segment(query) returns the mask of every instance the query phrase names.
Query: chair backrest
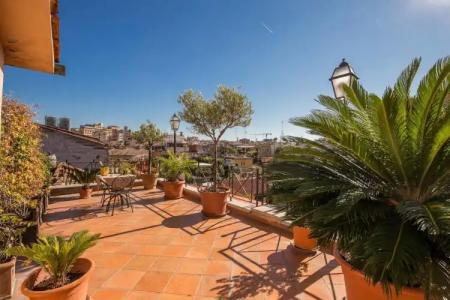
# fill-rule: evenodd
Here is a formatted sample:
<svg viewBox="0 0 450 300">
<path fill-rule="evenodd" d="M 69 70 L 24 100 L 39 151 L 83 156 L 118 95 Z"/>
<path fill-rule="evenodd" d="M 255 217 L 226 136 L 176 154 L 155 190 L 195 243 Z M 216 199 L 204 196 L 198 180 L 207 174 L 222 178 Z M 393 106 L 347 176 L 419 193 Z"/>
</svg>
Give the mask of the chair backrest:
<svg viewBox="0 0 450 300">
<path fill-rule="evenodd" d="M 135 176 L 133 175 L 127 176 L 129 175 L 125 176 L 118 176 L 114 178 L 111 185 L 111 189 L 114 191 L 119 191 L 124 190 L 128 188 L 133 186 L 135 180 Z"/>
<path fill-rule="evenodd" d="M 129 183 L 127 187 L 125 188 L 127 191 L 131 191 L 133 189 L 136 178 L 136 176 L 134 175 L 132 175 Z"/>
</svg>

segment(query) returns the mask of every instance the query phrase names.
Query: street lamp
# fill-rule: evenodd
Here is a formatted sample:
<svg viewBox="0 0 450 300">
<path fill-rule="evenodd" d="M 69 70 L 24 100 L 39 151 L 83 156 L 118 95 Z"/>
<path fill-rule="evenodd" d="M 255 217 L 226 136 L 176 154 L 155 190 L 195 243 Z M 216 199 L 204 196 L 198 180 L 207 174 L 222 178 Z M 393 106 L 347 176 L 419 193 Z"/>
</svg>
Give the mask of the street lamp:
<svg viewBox="0 0 450 300">
<path fill-rule="evenodd" d="M 343 88 L 343 84 L 350 86 L 353 82 L 353 81 L 358 79 L 358 77 L 351 66 L 343 58 L 341 64 L 335 68 L 330 79 L 336 99 L 345 100 L 345 92 Z"/>
<path fill-rule="evenodd" d="M 174 113 L 170 120 L 171 129 L 174 131 L 174 153 L 176 153 L 176 132 L 179 128 L 180 122 L 180 118 Z"/>
</svg>

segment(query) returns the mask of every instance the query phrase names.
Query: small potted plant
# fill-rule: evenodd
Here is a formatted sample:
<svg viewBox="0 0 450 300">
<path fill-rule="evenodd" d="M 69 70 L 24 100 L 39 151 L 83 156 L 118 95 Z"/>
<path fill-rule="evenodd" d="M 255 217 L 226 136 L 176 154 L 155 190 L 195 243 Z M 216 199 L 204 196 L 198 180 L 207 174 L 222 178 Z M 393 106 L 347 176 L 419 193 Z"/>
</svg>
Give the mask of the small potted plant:
<svg viewBox="0 0 450 300">
<path fill-rule="evenodd" d="M 98 175 L 98 170 L 96 169 L 74 169 L 72 173 L 71 174 L 72 179 L 77 183 L 82 185 L 80 192 L 80 198 L 83 199 L 89 199 L 91 196 L 92 192 L 91 183 L 93 183 L 96 179 L 97 173 Z"/>
<path fill-rule="evenodd" d="M 196 163 L 195 161 L 189 159 L 186 153 L 176 154 L 169 150 L 167 157 L 160 157 L 160 169 L 162 174 L 166 180 L 163 184 L 163 189 L 165 193 L 165 199 L 177 199 L 183 197 L 183 190 L 185 182 L 185 177 L 191 177 L 192 171 L 195 167 Z"/>
<path fill-rule="evenodd" d="M 201 93 L 190 90 L 180 95 L 179 102 L 183 107 L 180 117 L 185 121 L 193 125 L 193 129 L 196 133 L 207 136 L 212 140 L 214 146 L 213 167 L 213 182 L 208 186 L 199 190 L 204 214 L 211 217 L 218 217 L 226 215 L 227 201 L 229 197 L 229 190 L 219 184 L 218 149 L 219 142 L 227 130 L 238 126 L 243 127 L 247 127 L 250 123 L 253 112 L 252 105 L 245 95 L 242 94 L 235 89 L 223 86 L 219 86 L 214 98 L 210 101 L 204 99 Z"/>
<path fill-rule="evenodd" d="M 110 172 L 109 166 L 105 165 L 102 165 L 99 170 L 100 175 L 103 176 L 108 176 Z"/>
<path fill-rule="evenodd" d="M 293 219 L 308 216 L 307 225 L 311 231 L 310 235 L 318 240 L 319 246 L 335 245 L 335 258 L 341 266 L 344 276 L 348 300 L 370 299 L 411 300 L 436 299 L 447 299 L 450 294 L 450 177 L 450 166 L 448 154 L 450 150 L 450 108 L 448 104 L 450 87 L 450 56 L 437 62 L 417 86 L 417 93 L 411 94 L 413 80 L 420 66 L 420 59 L 416 59 L 401 73 L 394 86 L 387 88 L 382 96 L 367 93 L 357 81 L 343 86 L 346 96 L 345 101 L 326 96 L 319 96 L 318 102 L 323 105 L 324 110 L 316 110 L 307 116 L 293 119 L 291 123 L 305 128 L 321 138 L 315 140 L 297 138 L 297 146 L 286 151 L 272 171 L 285 176 L 284 182 L 292 186 L 284 191 L 287 197 L 291 197 L 293 209 L 287 211 Z M 329 193 L 322 201 L 313 203 L 304 199 L 313 199 L 325 193 Z"/>
<path fill-rule="evenodd" d="M 154 124 L 147 120 L 147 123 L 141 125 L 139 130 L 133 133 L 133 138 L 139 143 L 146 145 L 148 152 L 148 169 L 147 174 L 143 174 L 142 177 L 144 188 L 145 190 L 152 189 L 156 186 L 156 182 L 158 177 L 158 169 L 154 166 L 153 155 L 153 147 L 155 143 L 162 141 L 163 135 L 159 128 Z"/>
<path fill-rule="evenodd" d="M 291 222 L 291 227 L 293 235 L 293 245 L 300 250 L 313 251 L 317 246 L 317 240 L 310 237 L 310 231 L 308 224 L 316 207 L 325 201 L 328 197 L 327 193 L 320 195 L 316 195 L 313 197 L 306 197 L 300 198 L 297 194 L 296 190 L 298 189 L 301 180 L 295 177 L 298 173 L 296 162 L 291 159 L 293 153 L 297 152 L 297 146 L 286 146 L 276 152 L 273 162 L 267 168 L 268 179 L 270 180 L 270 188 L 267 195 L 273 205 L 274 205 L 281 211 L 285 211 L 286 215 L 285 219 Z M 290 142 L 295 143 L 295 139 L 291 139 Z M 301 201 L 302 205 L 297 204 Z"/>
<path fill-rule="evenodd" d="M 85 251 L 94 245 L 100 236 L 100 234 L 89 234 L 88 231 L 81 231 L 73 234 L 67 239 L 61 236 L 55 236 L 39 237 L 38 242 L 30 246 L 26 246 L 22 245 L 10 248 L 7 252 L 9 255 L 22 256 L 38 264 L 41 268 L 31 273 L 23 282 L 21 288 L 21 293 L 33 300 L 54 300 L 58 299 L 71 300 L 85 300 L 87 297 L 88 283 L 94 269 L 94 262 L 87 258 L 79 258 Z"/>
</svg>

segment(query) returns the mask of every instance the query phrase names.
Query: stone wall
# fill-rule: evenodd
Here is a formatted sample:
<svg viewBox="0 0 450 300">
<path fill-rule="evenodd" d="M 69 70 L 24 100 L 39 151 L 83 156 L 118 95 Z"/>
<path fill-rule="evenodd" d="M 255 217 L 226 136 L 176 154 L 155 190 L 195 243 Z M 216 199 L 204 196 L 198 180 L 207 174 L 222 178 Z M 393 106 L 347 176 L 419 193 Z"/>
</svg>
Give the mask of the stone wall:
<svg viewBox="0 0 450 300">
<path fill-rule="evenodd" d="M 84 168 L 89 167 L 92 163 L 97 161 L 106 162 L 108 161 L 108 151 L 105 145 L 71 134 L 55 129 L 56 130 L 40 126 L 43 133 L 43 151 L 49 154 L 55 154 L 58 162 L 68 162 L 69 164 L 79 168 Z"/>
</svg>

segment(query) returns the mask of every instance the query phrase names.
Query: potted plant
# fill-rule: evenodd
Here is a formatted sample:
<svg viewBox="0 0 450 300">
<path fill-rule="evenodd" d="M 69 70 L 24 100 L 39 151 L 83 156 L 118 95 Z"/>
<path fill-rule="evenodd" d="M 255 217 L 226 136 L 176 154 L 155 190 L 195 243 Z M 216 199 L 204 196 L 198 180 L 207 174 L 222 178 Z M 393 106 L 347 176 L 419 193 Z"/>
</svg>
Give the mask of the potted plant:
<svg viewBox="0 0 450 300">
<path fill-rule="evenodd" d="M 8 255 L 7 250 L 19 243 L 26 224 L 21 218 L 12 212 L 12 209 L 5 209 L 4 204 L 0 206 L 0 299 L 8 299 L 12 297 L 15 278 L 15 269 L 16 259 L 14 256 Z"/>
<path fill-rule="evenodd" d="M 310 220 L 315 207 L 328 200 L 328 193 L 319 194 L 312 197 L 304 197 L 300 198 L 297 189 L 302 180 L 297 177 L 299 172 L 297 162 L 291 159 L 293 153 L 298 150 L 297 146 L 285 146 L 278 151 L 275 155 L 273 162 L 267 167 L 266 171 L 269 175 L 270 184 L 270 188 L 267 194 L 268 199 L 281 211 L 286 211 L 286 220 L 291 221 L 291 228 L 293 235 L 293 244 L 297 249 L 311 251 L 317 247 L 317 240 L 310 236 L 310 230 L 308 227 L 308 221 Z M 290 138 L 288 142 L 295 143 L 295 138 Z M 298 205 L 297 201 L 301 201 L 302 205 Z"/>
<path fill-rule="evenodd" d="M 103 176 L 108 176 L 110 172 L 109 166 L 103 165 L 102 165 L 99 170 L 100 175 Z"/>
<path fill-rule="evenodd" d="M 77 183 L 82 185 L 80 192 L 80 199 L 88 199 L 91 197 L 92 191 L 93 190 L 90 185 L 94 182 L 98 173 L 98 169 L 74 169 L 72 173 L 71 174 L 72 179 Z"/>
<path fill-rule="evenodd" d="M 183 194 L 183 190 L 185 182 L 185 178 L 191 176 L 193 168 L 195 168 L 195 161 L 189 159 L 186 153 L 176 154 L 175 155 L 172 151 L 168 151 L 167 157 L 160 157 L 160 169 L 163 176 L 165 177 L 167 181 L 163 182 L 163 189 L 165 193 L 165 199 L 176 199 L 181 198 Z"/>
<path fill-rule="evenodd" d="M 335 255 L 343 270 L 348 300 L 367 299 L 447 299 L 450 292 L 450 189 L 450 166 L 448 154 L 450 150 L 450 108 L 448 104 L 450 87 L 450 56 L 438 61 L 429 71 L 418 85 L 416 94 L 409 93 L 421 59 L 415 59 L 401 74 L 393 87 L 388 87 L 382 97 L 366 92 L 356 81 L 349 86 L 344 86 L 346 97 L 345 101 L 321 95 L 318 100 L 326 110 L 316 110 L 306 117 L 292 119 L 292 124 L 304 127 L 321 138 L 315 140 L 296 138 L 297 146 L 286 150 L 271 171 L 283 176 L 284 185 L 291 184 L 290 190 L 296 199 L 289 204 L 297 208 L 290 211 L 292 218 L 306 218 L 296 213 L 309 209 L 306 225 L 310 228 L 312 237 L 317 238 L 320 245 L 336 244 Z M 305 200 L 328 193 L 328 197 L 314 203 Z"/>
<path fill-rule="evenodd" d="M 220 85 L 212 100 L 208 101 L 204 99 L 201 93 L 190 90 L 182 94 L 179 98 L 179 103 L 184 107 L 179 117 L 192 125 L 194 131 L 199 134 L 207 136 L 212 140 L 214 149 L 213 162 L 213 180 L 211 185 L 200 190 L 201 200 L 204 214 L 213 217 L 218 217 L 226 215 L 226 204 L 229 197 L 229 190 L 219 185 L 218 154 L 218 146 L 221 139 L 227 130 L 238 126 L 245 127 L 250 124 L 253 111 L 252 106 L 245 95 L 242 94 L 235 89 Z"/>
<path fill-rule="evenodd" d="M 138 143 L 145 144 L 148 150 L 148 169 L 147 174 L 143 174 L 142 177 L 144 189 L 152 189 L 156 186 L 156 182 L 158 177 L 158 168 L 154 166 L 153 159 L 153 147 L 156 142 L 161 142 L 163 138 L 163 134 L 157 126 L 149 121 L 147 123 L 141 125 L 139 131 L 133 133 L 133 137 Z"/>
<path fill-rule="evenodd" d="M 23 282 L 21 288 L 21 292 L 30 299 L 49 300 L 63 299 L 66 300 L 85 300 L 87 297 L 88 283 L 94 269 L 94 262 L 87 258 L 79 258 L 85 251 L 94 245 L 100 236 L 100 234 L 89 234 L 87 230 L 74 233 L 67 239 L 61 236 L 55 236 L 39 237 L 38 242 L 29 247 L 23 245 L 10 248 L 7 252 L 9 255 L 22 256 L 38 264 L 41 268 L 31 273 Z"/>
</svg>

